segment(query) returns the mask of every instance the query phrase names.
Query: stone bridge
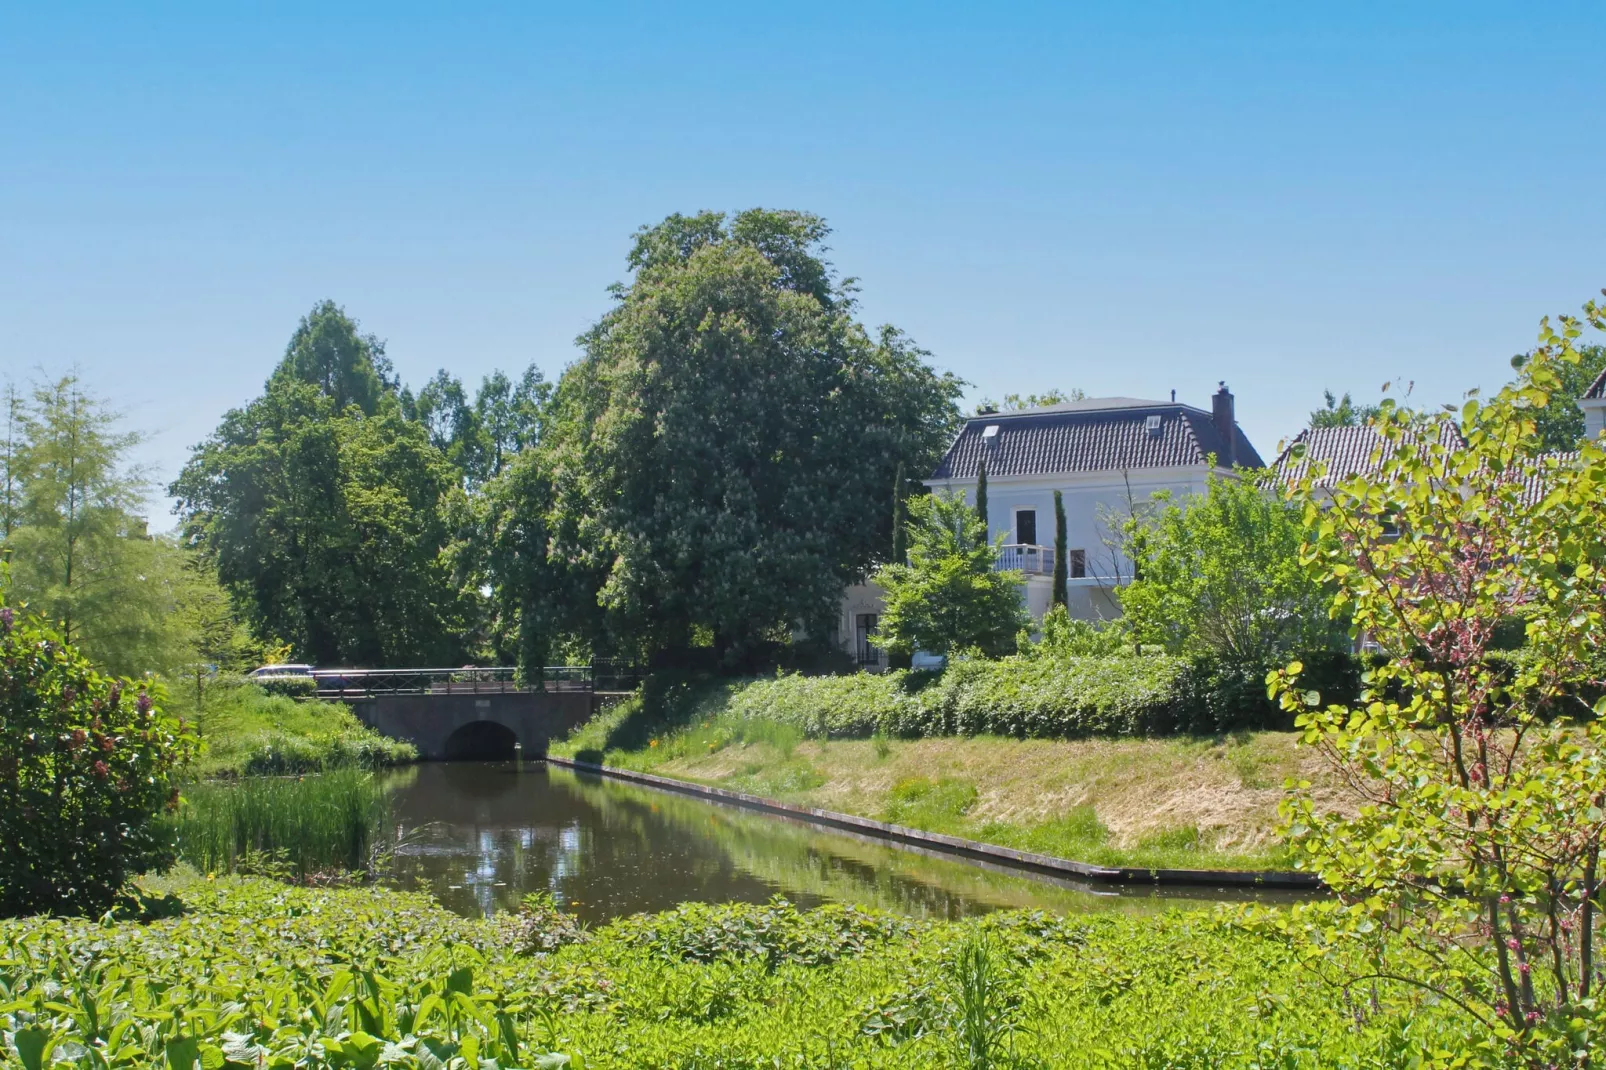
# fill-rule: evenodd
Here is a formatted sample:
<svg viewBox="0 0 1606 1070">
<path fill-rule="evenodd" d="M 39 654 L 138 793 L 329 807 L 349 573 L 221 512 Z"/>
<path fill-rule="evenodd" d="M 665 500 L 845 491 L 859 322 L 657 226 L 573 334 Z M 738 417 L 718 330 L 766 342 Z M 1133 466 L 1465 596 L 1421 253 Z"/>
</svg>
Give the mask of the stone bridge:
<svg viewBox="0 0 1606 1070">
<path fill-rule="evenodd" d="M 381 734 L 414 743 L 422 760 L 497 760 L 514 758 L 516 742 L 525 758 L 544 755 L 550 740 L 563 737 L 590 717 L 597 697 L 587 692 L 534 692 L 526 691 L 484 695 L 464 694 L 387 694 L 345 699 L 359 720 Z"/>
</svg>

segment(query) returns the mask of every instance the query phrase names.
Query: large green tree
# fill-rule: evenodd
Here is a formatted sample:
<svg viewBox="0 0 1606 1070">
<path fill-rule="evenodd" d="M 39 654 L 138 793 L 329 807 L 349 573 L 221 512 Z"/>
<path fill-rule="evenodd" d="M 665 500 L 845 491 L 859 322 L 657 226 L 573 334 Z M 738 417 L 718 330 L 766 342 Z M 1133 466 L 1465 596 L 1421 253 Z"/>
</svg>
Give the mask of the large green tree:
<svg viewBox="0 0 1606 1070">
<path fill-rule="evenodd" d="M 874 573 L 874 581 L 884 592 L 885 604 L 875 642 L 887 650 L 907 656 L 917 650 L 948 654 L 972 648 L 994 655 L 1012 652 L 1020 632 L 1030 624 L 1022 599 L 1022 575 L 1017 571 L 997 571 L 998 548 L 988 542 L 986 523 L 963 497 L 938 494 L 911 498 L 908 503 L 908 560 L 885 564 Z"/>
<path fill-rule="evenodd" d="M 302 322 L 260 399 L 229 413 L 213 436 L 197 448 L 170 492 L 178 499 L 186 537 L 212 561 L 260 638 L 281 637 L 300 656 L 321 664 L 396 665 L 453 662 L 462 654 L 468 604 L 447 552 L 465 515 L 460 475 L 432 443 L 426 425 L 406 417 L 378 347 L 339 307 L 325 301 Z"/>
<path fill-rule="evenodd" d="M 826 224 L 806 213 L 756 210 L 672 217 L 639 232 L 628 260 L 635 278 L 614 290 L 619 303 L 580 340 L 585 353 L 559 381 L 543 448 L 550 461 L 553 566 L 582 575 L 581 626 L 603 631 L 620 647 L 648 652 L 709 638 L 730 662 L 760 639 L 787 634 L 799 626 L 820 637 L 832 629 L 840 591 L 885 556 L 892 542 L 885 490 L 905 471 L 927 471 L 945 447 L 957 418 L 958 380 L 928 368 L 924 353 L 892 327 L 869 333 L 856 320 L 851 286 L 839 282 L 822 255 Z"/>
</svg>

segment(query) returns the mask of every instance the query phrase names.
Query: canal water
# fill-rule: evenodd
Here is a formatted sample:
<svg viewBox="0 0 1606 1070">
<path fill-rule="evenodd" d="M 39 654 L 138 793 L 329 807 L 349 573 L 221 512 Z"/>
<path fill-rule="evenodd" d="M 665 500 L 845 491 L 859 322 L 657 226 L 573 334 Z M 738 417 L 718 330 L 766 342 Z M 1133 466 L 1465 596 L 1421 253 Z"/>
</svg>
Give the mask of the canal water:
<svg viewBox="0 0 1606 1070">
<path fill-rule="evenodd" d="M 543 890 L 588 923 L 600 923 L 625 914 L 666 910 L 683 901 L 763 902 L 778 894 L 805 908 L 830 901 L 878 907 L 916 916 L 949 919 L 1001 909 L 1044 909 L 1064 913 L 1105 909 L 1156 910 L 1178 905 L 1204 906 L 1246 895 L 1241 890 L 1128 888 L 1029 875 L 992 868 L 713 802 L 533 762 L 520 769 L 508 763 L 430 763 L 398 770 L 389 781 L 402 834 L 395 872 L 402 886 L 431 891 L 446 907 L 470 917 L 516 908 L 524 894 Z"/>
</svg>

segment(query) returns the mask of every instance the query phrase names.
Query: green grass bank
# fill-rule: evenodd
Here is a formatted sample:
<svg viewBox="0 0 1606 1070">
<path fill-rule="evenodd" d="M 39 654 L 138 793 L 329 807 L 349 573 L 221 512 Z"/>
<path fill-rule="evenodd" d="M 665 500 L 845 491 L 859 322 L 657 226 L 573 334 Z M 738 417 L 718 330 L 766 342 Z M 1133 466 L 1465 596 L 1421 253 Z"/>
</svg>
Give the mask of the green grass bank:
<svg viewBox="0 0 1606 1070">
<path fill-rule="evenodd" d="M 416 760 L 416 750 L 411 744 L 385 737 L 361 724 L 345 704 L 273 695 L 247 680 L 226 677 L 207 682 L 198 700 L 192 688 L 177 685 L 170 694 L 170 709 L 198 726 L 204 750 L 191 772 L 200 777 L 304 774 L 351 765 L 371 769 Z"/>
<path fill-rule="evenodd" d="M 1078 1067 L 1371 1068 L 1401 1066 L 1423 1051 L 1464 1049 L 1467 1041 L 1443 1007 L 1388 988 L 1351 997 L 1320 985 L 1275 940 L 1241 929 L 1226 914 L 1184 913 L 1144 918 L 1003 913 L 958 923 L 924 922 L 841 906 L 801 914 L 788 906 L 687 906 L 664 914 L 633 916 L 585 933 L 545 901 L 521 916 L 466 921 L 421 896 L 374 889 L 306 889 L 258 879 L 229 878 L 177 886 L 185 913 L 147 923 L 26 919 L 0 922 L 0 980 L 8 997 L 3 1022 L 7 1060 L 33 1065 L 268 1067 L 480 1066 L 759 1070 L 763 1068 L 1074 1068 Z"/>
<path fill-rule="evenodd" d="M 1269 731 L 1149 738 L 1076 732 L 1073 738 L 916 734 L 911 738 L 886 731 L 881 714 L 908 693 L 885 679 L 863 676 L 682 683 L 662 687 L 606 711 L 551 748 L 554 753 L 988 842 L 1097 864 L 1162 868 L 1271 869 L 1290 866 L 1274 832 L 1285 779 L 1298 776 L 1322 785 L 1326 770 L 1312 753 L 1296 749 L 1294 733 Z M 1143 683 L 1127 679 L 1111 686 L 1125 703 Z M 1337 784 L 1323 789 L 1333 807 L 1347 805 Z"/>
</svg>

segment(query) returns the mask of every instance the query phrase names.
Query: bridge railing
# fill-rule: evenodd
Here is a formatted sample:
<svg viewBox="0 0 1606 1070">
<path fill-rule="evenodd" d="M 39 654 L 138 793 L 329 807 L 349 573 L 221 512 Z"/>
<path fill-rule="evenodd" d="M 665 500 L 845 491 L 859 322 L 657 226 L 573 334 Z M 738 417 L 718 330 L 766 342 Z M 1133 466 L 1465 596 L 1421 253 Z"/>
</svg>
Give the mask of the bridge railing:
<svg viewBox="0 0 1606 1070">
<path fill-rule="evenodd" d="M 384 694 L 483 694 L 545 692 L 589 692 L 633 689 L 638 680 L 633 674 L 625 674 L 611 666 L 567 665 L 543 667 L 540 682 L 521 683 L 515 679 L 516 671 L 513 667 L 482 667 L 399 669 L 318 669 L 311 672 L 320 698 L 358 698 Z"/>
</svg>

